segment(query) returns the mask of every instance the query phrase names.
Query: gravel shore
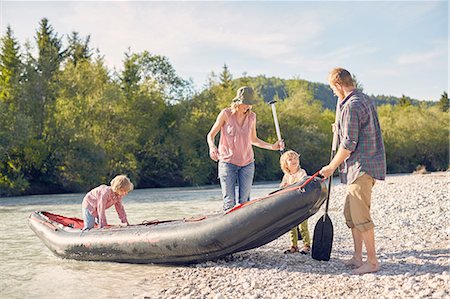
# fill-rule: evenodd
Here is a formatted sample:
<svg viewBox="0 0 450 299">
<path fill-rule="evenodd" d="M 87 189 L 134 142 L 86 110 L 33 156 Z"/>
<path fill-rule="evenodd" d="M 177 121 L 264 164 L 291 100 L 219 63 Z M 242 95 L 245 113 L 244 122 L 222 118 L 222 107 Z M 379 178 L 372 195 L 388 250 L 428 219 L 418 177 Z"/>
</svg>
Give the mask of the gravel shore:
<svg viewBox="0 0 450 299">
<path fill-rule="evenodd" d="M 375 225 L 376 246 L 381 268 L 376 274 L 352 275 L 350 270 L 344 266 L 343 261 L 351 257 L 353 246 L 350 230 L 346 227 L 342 213 L 344 200 L 345 186 L 340 184 L 331 188 L 330 216 L 334 226 L 334 240 L 331 260 L 327 262 L 314 261 L 310 255 L 292 254 L 282 254 L 289 245 L 288 233 L 263 247 L 235 254 L 225 259 L 184 267 L 177 267 L 160 279 L 172 282 L 171 286 L 161 290 L 155 294 L 140 294 L 139 298 L 210 298 L 214 299 L 237 298 L 412 298 L 450 298 L 450 229 L 449 172 L 438 173 L 390 176 L 383 182 L 378 181 L 373 189 L 372 208 L 372 215 Z M 321 210 L 309 219 L 309 229 L 312 237 L 315 224 L 324 211 Z M 151 284 L 150 280 L 141 282 L 145 288 L 146 283 Z"/>
</svg>

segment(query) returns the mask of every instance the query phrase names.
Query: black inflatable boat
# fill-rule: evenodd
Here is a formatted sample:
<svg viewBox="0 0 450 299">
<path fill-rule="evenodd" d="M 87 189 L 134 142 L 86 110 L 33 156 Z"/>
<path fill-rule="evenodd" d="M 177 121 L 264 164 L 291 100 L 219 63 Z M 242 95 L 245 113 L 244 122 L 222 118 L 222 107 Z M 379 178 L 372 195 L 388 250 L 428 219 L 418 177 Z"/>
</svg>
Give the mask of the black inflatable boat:
<svg viewBox="0 0 450 299">
<path fill-rule="evenodd" d="M 81 219 L 65 217 L 47 212 L 39 211 L 32 213 L 29 218 L 30 227 L 52 252 L 61 257 L 75 260 L 106 261 L 137 263 L 186 264 L 217 259 L 233 253 L 258 247 L 268 243 L 289 231 L 293 227 L 316 213 L 326 198 L 326 187 L 320 178 L 311 178 L 311 180 L 298 183 L 272 193 L 265 197 L 256 199 L 241 205 L 236 206 L 222 214 L 200 217 L 196 219 L 169 220 L 122 227 L 112 227 L 82 231 L 83 223 Z"/>
</svg>

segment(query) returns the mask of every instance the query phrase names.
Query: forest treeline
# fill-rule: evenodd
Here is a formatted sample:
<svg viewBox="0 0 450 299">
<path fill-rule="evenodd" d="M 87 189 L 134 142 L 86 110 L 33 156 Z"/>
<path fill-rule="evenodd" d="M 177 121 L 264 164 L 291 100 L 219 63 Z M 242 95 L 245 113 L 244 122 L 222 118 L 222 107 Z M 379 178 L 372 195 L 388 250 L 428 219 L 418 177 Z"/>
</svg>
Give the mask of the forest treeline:
<svg viewBox="0 0 450 299">
<path fill-rule="evenodd" d="M 0 67 L 0 196 L 68 192 L 84 192 L 100 183 L 106 183 L 117 174 L 127 174 L 138 188 L 176 186 L 191 186 L 218 183 L 216 164 L 209 157 L 206 137 L 220 110 L 228 106 L 238 87 L 248 85 L 253 87 L 261 101 L 253 107 L 257 115 L 258 137 L 271 142 L 277 140 L 270 106 L 265 103 L 277 98 L 277 110 L 282 134 L 288 148 L 300 152 L 302 166 L 311 174 L 328 162 L 332 137 L 331 128 L 336 100 L 328 86 L 299 79 L 282 79 L 263 76 L 251 77 L 244 75 L 234 79 L 226 64 L 218 74 L 211 73 L 208 80 L 200 91 L 194 89 L 192 82 L 179 76 L 167 57 L 146 52 L 125 52 L 120 71 L 108 69 L 100 52 L 90 47 L 90 36 L 82 37 L 76 31 L 65 37 L 59 37 L 45 17 L 40 22 L 33 41 L 20 45 L 9 25 L 1 38 Z M 449 127 L 448 96 L 445 91 L 439 101 L 420 102 L 407 97 L 371 96 L 376 100 L 387 153 L 388 173 L 411 172 L 419 165 L 424 165 L 430 171 L 448 169 L 449 160 Z M 279 153 L 255 148 L 256 180 L 280 180 Z"/>
</svg>

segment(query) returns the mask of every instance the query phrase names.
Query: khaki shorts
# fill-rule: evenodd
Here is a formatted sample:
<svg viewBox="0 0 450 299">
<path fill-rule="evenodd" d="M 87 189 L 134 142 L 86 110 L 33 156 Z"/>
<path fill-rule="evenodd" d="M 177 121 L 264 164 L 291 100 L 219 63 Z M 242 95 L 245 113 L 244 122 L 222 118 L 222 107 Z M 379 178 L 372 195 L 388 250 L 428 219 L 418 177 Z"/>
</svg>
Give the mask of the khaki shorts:
<svg viewBox="0 0 450 299">
<path fill-rule="evenodd" d="M 374 226 L 370 214 L 371 197 L 372 189 L 376 181 L 368 174 L 364 174 L 356 179 L 352 184 L 348 185 L 344 209 L 344 214 L 348 228 L 355 228 L 363 232 L 373 228 Z"/>
</svg>

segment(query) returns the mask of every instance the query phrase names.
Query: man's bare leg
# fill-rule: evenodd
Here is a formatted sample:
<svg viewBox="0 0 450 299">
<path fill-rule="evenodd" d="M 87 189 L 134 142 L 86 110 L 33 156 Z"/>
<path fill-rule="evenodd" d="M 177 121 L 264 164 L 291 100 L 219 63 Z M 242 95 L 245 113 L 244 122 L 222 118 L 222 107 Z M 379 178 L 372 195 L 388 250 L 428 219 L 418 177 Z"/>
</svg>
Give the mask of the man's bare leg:
<svg viewBox="0 0 450 299">
<path fill-rule="evenodd" d="M 366 248 L 367 254 L 367 261 L 365 262 L 359 267 L 352 272 L 355 274 L 361 274 L 377 272 L 379 269 L 379 263 L 376 256 L 375 243 L 374 233 L 374 229 L 373 228 L 364 232 L 360 232 L 363 241 Z"/>
<path fill-rule="evenodd" d="M 354 245 L 354 253 L 352 258 L 344 262 L 345 265 L 349 267 L 355 268 L 359 268 L 363 265 L 362 256 L 362 248 L 363 240 L 361 232 L 357 229 L 355 228 L 351 228 Z"/>
</svg>

